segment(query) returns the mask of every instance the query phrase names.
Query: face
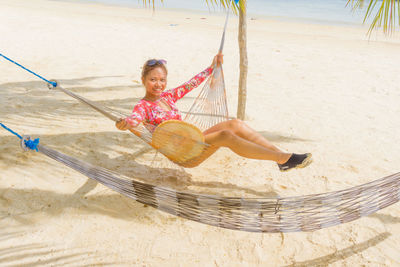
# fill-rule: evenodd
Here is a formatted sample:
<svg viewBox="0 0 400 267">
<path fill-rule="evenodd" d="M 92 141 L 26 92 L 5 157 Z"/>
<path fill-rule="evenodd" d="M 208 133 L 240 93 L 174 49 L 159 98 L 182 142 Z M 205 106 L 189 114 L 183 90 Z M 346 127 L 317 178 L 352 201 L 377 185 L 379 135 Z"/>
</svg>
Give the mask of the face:
<svg viewBox="0 0 400 267">
<path fill-rule="evenodd" d="M 142 77 L 142 81 L 146 89 L 146 96 L 150 97 L 157 98 L 161 95 L 162 91 L 166 88 L 167 80 L 167 75 L 164 70 L 160 67 L 157 67 L 149 72 L 143 79 Z"/>
</svg>

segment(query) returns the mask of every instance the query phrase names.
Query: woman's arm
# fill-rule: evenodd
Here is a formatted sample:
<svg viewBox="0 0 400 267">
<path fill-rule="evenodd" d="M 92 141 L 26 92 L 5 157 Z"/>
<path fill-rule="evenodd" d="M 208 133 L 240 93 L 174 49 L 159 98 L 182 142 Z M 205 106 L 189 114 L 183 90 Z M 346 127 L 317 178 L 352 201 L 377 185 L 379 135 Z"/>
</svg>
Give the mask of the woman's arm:
<svg viewBox="0 0 400 267">
<path fill-rule="evenodd" d="M 120 130 L 126 130 L 128 129 L 133 133 L 138 136 L 141 136 L 141 132 L 140 132 L 135 128 L 144 120 L 146 112 L 144 108 L 140 103 L 136 105 L 135 106 L 132 112 L 128 117 L 124 118 L 122 118 L 116 122 L 116 127 Z"/>
<path fill-rule="evenodd" d="M 214 67 L 223 64 L 223 55 L 220 53 L 214 57 L 212 62 L 210 66 L 206 69 L 200 73 L 195 76 L 187 82 L 180 86 L 176 88 L 170 90 L 165 93 L 169 94 L 174 102 L 175 102 L 180 99 L 192 90 L 200 85 L 212 72 Z"/>
<path fill-rule="evenodd" d="M 212 72 L 213 70 L 212 66 L 211 66 L 206 69 L 193 77 L 188 81 L 178 87 L 169 90 L 165 92 L 165 94 L 169 94 L 173 101 L 174 102 L 175 102 L 180 99 L 195 88 L 199 86 Z"/>
</svg>

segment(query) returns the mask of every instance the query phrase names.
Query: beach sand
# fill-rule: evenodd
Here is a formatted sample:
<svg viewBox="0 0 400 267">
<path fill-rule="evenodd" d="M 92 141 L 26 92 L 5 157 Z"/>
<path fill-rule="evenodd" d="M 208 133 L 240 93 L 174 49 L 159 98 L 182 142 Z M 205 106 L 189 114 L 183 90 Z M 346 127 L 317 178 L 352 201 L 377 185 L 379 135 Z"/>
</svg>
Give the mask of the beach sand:
<svg viewBox="0 0 400 267">
<path fill-rule="evenodd" d="M 315 163 L 304 169 L 281 173 L 273 162 L 242 159 L 223 148 L 198 168 L 182 170 L 167 170 L 151 167 L 152 152 L 139 155 L 145 144 L 127 132 L 117 131 L 112 121 L 60 92 L 47 90 L 46 83 L 0 58 L 0 121 L 17 132 L 40 139 L 41 144 L 75 157 L 133 178 L 183 190 L 231 196 L 295 196 L 334 191 L 365 183 L 399 171 L 400 161 L 400 91 L 398 71 L 400 39 L 398 35 L 386 37 L 379 33 L 366 37 L 367 27 L 324 25 L 258 19 L 247 20 L 249 68 L 248 80 L 247 123 L 283 149 L 293 152 L 313 152 Z M 396 204 L 377 213 L 353 222 L 309 233 L 267 234 L 241 232 L 218 228 L 179 218 L 131 200 L 36 152 L 23 152 L 16 137 L 3 129 L 0 133 L 0 265 L 75 265 L 206 266 L 400 266 L 400 205 Z M 154 14 L 151 10 L 71 2 L 45 1 L 0 0 L 0 52 L 48 78 L 59 80 L 62 86 L 103 105 L 128 113 L 145 92 L 140 82 L 141 65 L 149 58 L 162 58 L 168 61 L 170 88 L 179 85 L 208 66 L 218 49 L 224 21 L 223 15 L 157 10 Z M 224 53 L 224 67 L 230 113 L 235 117 L 239 74 L 238 19 L 232 15 L 228 27 Z M 182 110 L 186 111 L 199 90 L 195 90 L 179 103 Z"/>
</svg>

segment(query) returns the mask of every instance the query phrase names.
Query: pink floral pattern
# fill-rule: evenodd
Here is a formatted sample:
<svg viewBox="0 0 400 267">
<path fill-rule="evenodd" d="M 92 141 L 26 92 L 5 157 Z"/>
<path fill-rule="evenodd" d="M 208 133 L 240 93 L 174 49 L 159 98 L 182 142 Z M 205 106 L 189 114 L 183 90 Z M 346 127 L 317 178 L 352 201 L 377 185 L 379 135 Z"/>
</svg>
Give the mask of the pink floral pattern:
<svg viewBox="0 0 400 267">
<path fill-rule="evenodd" d="M 136 127 L 142 122 L 146 125 L 149 125 L 152 129 L 164 121 L 173 119 L 178 120 L 182 120 L 181 115 L 175 104 L 177 101 L 183 97 L 192 90 L 200 85 L 212 72 L 212 67 L 210 67 L 195 76 L 187 82 L 178 87 L 162 92 L 160 99 L 155 102 L 151 102 L 143 99 L 138 102 L 134 107 L 132 113 L 127 117 L 125 119 L 131 126 Z M 170 106 L 171 110 L 166 110 L 160 107 L 158 104 L 161 100 L 162 101 Z"/>
</svg>

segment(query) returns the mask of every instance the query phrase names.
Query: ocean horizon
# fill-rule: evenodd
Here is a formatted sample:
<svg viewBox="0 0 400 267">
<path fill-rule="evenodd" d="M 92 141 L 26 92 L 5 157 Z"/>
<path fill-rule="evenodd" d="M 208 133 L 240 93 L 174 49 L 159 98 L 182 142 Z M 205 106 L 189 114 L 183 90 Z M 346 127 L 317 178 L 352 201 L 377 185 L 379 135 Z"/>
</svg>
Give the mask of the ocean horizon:
<svg viewBox="0 0 400 267">
<path fill-rule="evenodd" d="M 289 20 L 302 20 L 316 23 L 337 24 L 345 24 L 362 25 L 366 7 L 362 10 L 357 10 L 353 11 L 350 6 L 346 6 L 348 0 L 259 0 L 248 0 L 247 5 L 247 10 L 248 18 L 271 18 Z M 192 10 L 193 11 L 209 13 L 221 13 L 224 11 L 219 7 L 208 6 L 205 0 L 201 1 L 185 0 L 165 0 L 162 4 L 160 0 L 155 0 L 156 9 Z M 128 0 L 81 0 L 88 3 L 99 3 L 109 5 L 114 5 L 138 8 L 145 8 L 142 1 Z"/>
</svg>

